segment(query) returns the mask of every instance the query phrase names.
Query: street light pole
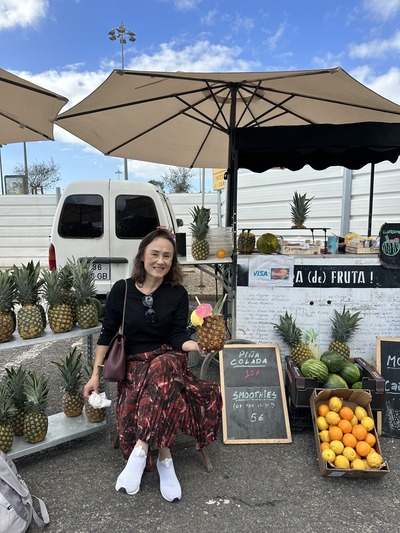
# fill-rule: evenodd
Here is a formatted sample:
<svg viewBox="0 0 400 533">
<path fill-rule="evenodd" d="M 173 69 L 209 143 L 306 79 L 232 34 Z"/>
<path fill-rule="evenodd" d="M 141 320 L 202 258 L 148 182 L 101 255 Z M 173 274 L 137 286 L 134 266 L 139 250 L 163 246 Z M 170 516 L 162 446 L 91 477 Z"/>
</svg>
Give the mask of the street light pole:
<svg viewBox="0 0 400 533">
<path fill-rule="evenodd" d="M 108 33 L 109 39 L 113 41 L 118 38 L 121 44 L 121 58 L 122 70 L 124 70 L 124 46 L 126 43 L 126 36 L 129 36 L 129 41 L 134 42 L 136 38 L 135 34 L 131 31 L 125 28 L 122 21 L 118 28 L 114 28 Z M 124 179 L 128 181 L 128 163 L 126 158 L 124 158 Z"/>
</svg>

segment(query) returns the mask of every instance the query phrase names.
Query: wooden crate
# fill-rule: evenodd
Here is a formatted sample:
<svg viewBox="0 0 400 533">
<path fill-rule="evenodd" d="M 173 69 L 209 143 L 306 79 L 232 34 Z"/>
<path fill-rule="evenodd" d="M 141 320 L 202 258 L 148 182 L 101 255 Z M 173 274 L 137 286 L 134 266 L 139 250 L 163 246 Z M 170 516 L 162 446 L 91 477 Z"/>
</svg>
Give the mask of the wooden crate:
<svg viewBox="0 0 400 533">
<path fill-rule="evenodd" d="M 358 242 L 360 243 L 356 243 L 353 245 L 346 245 L 345 251 L 346 253 L 357 254 L 378 254 L 379 252 L 379 248 L 377 247 L 364 247 L 363 242 Z"/>
</svg>

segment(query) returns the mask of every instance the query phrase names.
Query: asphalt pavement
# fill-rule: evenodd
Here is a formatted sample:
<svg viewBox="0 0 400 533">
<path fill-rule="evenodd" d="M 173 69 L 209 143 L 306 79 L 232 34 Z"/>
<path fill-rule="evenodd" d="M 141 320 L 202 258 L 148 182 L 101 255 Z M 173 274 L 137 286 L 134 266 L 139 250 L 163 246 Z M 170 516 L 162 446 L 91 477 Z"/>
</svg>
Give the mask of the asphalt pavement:
<svg viewBox="0 0 400 533">
<path fill-rule="evenodd" d="M 179 446 L 187 444 L 187 448 L 177 450 L 173 453 L 175 469 L 182 485 L 183 497 L 179 503 L 172 504 L 164 500 L 159 491 L 157 470 L 144 474 L 141 491 L 137 495 L 129 496 L 118 493 L 114 490 L 115 481 L 124 464 L 119 449 L 114 449 L 108 429 L 14 461 L 32 493 L 45 500 L 52 522 L 44 529 L 48 533 L 125 533 L 176 532 L 197 533 L 205 531 L 224 532 L 275 533 L 297 531 L 313 533 L 392 532 L 397 530 L 400 513 L 400 443 L 398 439 L 380 438 L 382 452 L 389 465 L 390 473 L 379 479 L 352 479 L 320 477 L 313 433 L 310 429 L 292 432 L 292 442 L 287 444 L 223 444 L 222 435 L 207 449 L 214 471 L 206 472 L 191 439 L 180 435 L 178 441 Z M 51 375 L 49 415 L 61 410 L 61 394 L 52 361 L 62 357 L 70 346 L 70 341 L 60 341 L 22 349 L 5 350 L 0 353 L 3 364 L 23 364 L 33 370 L 40 370 Z M 213 364 L 209 368 L 209 379 L 219 381 L 219 368 Z M 33 524 L 27 532 L 36 533 L 42 530 Z M 77 345 L 85 349 L 85 339 L 76 339 Z M 195 373 L 200 373 L 200 364 L 191 370 Z"/>
</svg>

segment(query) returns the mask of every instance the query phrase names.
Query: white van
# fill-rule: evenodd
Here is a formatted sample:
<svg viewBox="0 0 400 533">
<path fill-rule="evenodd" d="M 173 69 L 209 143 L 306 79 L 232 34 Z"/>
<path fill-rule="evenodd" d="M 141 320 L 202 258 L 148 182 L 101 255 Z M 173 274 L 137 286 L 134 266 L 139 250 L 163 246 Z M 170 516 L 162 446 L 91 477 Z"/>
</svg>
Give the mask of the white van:
<svg viewBox="0 0 400 533">
<path fill-rule="evenodd" d="M 133 259 L 137 252 L 140 241 L 146 234 L 160 226 L 166 227 L 176 234 L 183 222 L 176 219 L 170 201 L 161 191 L 151 184 L 131 181 L 103 180 L 71 182 L 65 189 L 57 206 L 52 227 L 49 249 L 49 270 L 66 265 L 67 259 L 93 258 L 97 293 L 100 300 L 104 301 L 115 280 L 129 277 L 133 264 Z"/>
</svg>

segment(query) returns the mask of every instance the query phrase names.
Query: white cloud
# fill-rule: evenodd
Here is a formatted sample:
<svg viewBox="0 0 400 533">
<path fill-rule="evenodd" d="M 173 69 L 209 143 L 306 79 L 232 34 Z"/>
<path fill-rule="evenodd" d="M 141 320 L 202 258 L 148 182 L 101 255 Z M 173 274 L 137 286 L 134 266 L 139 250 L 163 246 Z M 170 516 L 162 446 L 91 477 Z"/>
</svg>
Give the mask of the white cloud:
<svg viewBox="0 0 400 533">
<path fill-rule="evenodd" d="M 35 25 L 46 16 L 49 5 L 49 0 L 0 0 L 0 30 L 9 29 L 18 27 L 27 28 Z"/>
<path fill-rule="evenodd" d="M 349 55 L 353 58 L 382 58 L 392 53 L 398 53 L 400 50 L 400 31 L 397 31 L 393 36 L 387 39 L 376 39 L 356 45 L 354 44 L 350 45 Z"/>
<path fill-rule="evenodd" d="M 375 76 L 373 70 L 368 66 L 364 66 L 353 70 L 350 74 L 359 81 L 380 95 L 396 103 L 400 104 L 400 96 L 399 92 L 400 80 L 400 68 L 394 67 L 382 75 Z"/>
<path fill-rule="evenodd" d="M 400 0 L 364 0 L 363 5 L 364 9 L 375 19 L 386 21 L 395 16 L 400 10 Z"/>
<path fill-rule="evenodd" d="M 281 23 L 275 33 L 275 34 L 266 39 L 265 43 L 267 44 L 268 48 L 273 49 L 277 47 L 278 43 L 281 39 L 284 34 L 285 29 L 286 25 L 285 23 Z"/>
<path fill-rule="evenodd" d="M 193 9 L 202 1 L 200 0 L 174 0 L 174 5 L 178 10 L 183 11 L 188 11 Z"/>
</svg>

